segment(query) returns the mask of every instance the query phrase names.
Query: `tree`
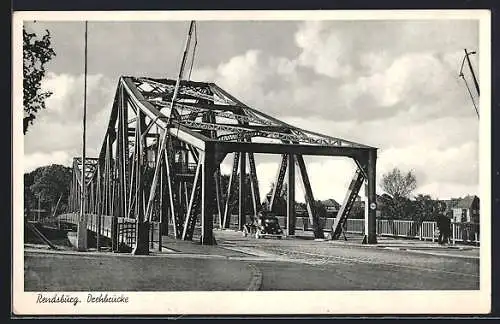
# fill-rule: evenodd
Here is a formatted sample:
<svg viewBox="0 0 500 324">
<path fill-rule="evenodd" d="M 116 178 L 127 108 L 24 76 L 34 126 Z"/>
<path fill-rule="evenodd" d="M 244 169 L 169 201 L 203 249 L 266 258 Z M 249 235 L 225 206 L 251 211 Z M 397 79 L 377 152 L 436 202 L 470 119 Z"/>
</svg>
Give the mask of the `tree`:
<svg viewBox="0 0 500 324">
<path fill-rule="evenodd" d="M 61 198 L 61 203 L 66 204 L 67 202 L 72 174 L 71 168 L 55 164 L 37 169 L 33 179 L 33 184 L 29 187 L 33 195 L 42 202 L 49 205 L 52 212 L 60 196 Z"/>
<path fill-rule="evenodd" d="M 323 228 L 326 226 L 327 211 L 325 205 L 320 201 L 322 200 L 315 200 L 313 204 L 314 211 L 316 215 L 320 221 L 320 227 Z"/>
<path fill-rule="evenodd" d="M 394 169 L 387 173 L 382 176 L 382 187 L 385 192 L 391 196 L 396 199 L 401 198 L 408 198 L 411 194 L 416 188 L 417 184 L 416 177 L 412 171 L 407 172 L 409 173 L 403 174 L 398 168 L 394 168 Z"/>
<path fill-rule="evenodd" d="M 415 197 L 415 211 L 416 211 L 414 219 L 418 222 L 429 221 L 435 220 L 436 216 L 439 211 L 438 201 L 432 199 L 430 195 L 419 194 L 419 195 Z"/>
<path fill-rule="evenodd" d="M 40 40 L 35 33 L 29 33 L 23 28 L 23 98 L 24 114 L 23 123 L 23 132 L 25 135 L 30 124 L 32 125 L 38 111 L 45 108 L 45 100 L 52 95 L 52 91 L 41 91 L 41 82 L 45 75 L 46 71 L 45 64 L 51 60 L 56 54 L 51 45 L 50 31 L 46 30 L 46 33 Z"/>
<path fill-rule="evenodd" d="M 412 217 L 414 207 L 409 198 L 412 193 L 415 189 L 417 184 L 416 178 L 412 170 L 404 174 L 397 168 L 395 168 L 382 176 L 382 187 L 386 194 L 381 197 L 384 203 L 384 208 L 383 213 L 390 219 L 411 219 Z"/>
<path fill-rule="evenodd" d="M 39 168 L 31 172 L 24 174 L 24 204 L 25 216 L 29 216 L 31 210 L 36 208 L 37 199 L 31 189 L 31 185 L 33 184 L 35 174 L 41 169 Z"/>
<path fill-rule="evenodd" d="M 282 185 L 282 186 L 281 190 L 275 198 L 274 206 L 273 211 L 274 212 L 280 215 L 286 215 L 287 209 L 287 184 L 285 181 Z M 270 197 L 263 202 L 263 206 L 266 210 L 267 209 L 274 190 L 275 184 L 274 182 L 271 182 L 269 191 L 266 195 L 266 197 Z"/>
</svg>

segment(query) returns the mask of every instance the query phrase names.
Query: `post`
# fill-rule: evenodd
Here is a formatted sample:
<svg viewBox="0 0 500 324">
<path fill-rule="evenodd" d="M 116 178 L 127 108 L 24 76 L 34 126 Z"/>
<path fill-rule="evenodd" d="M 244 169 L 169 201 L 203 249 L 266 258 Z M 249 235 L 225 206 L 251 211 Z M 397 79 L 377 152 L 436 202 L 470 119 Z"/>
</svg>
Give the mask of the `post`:
<svg viewBox="0 0 500 324">
<path fill-rule="evenodd" d="M 40 215 L 40 206 L 41 208 L 40 203 L 40 193 L 38 196 L 38 216 L 37 220 L 40 221 L 41 216 Z"/>
<path fill-rule="evenodd" d="M 80 207 L 80 214 L 77 231 L 77 251 L 83 251 L 87 250 L 87 219 L 85 213 L 85 177 L 86 141 L 86 103 L 87 81 L 87 21 L 85 21 L 84 64 L 84 92 L 83 115 L 83 124 L 82 147 L 82 163 Z"/>
<path fill-rule="evenodd" d="M 160 164 L 160 183 L 159 212 L 159 218 L 158 239 L 158 251 L 161 252 L 162 250 L 162 237 L 164 229 L 165 226 L 166 228 L 166 234 L 168 234 L 168 221 L 166 225 L 165 223 L 164 225 L 164 216 L 166 211 L 165 208 L 165 202 L 163 198 L 164 192 L 164 169 L 163 164 Z"/>
<path fill-rule="evenodd" d="M 214 209 L 212 204 L 214 196 L 214 183 L 215 161 L 215 154 L 212 148 L 206 146 L 206 150 L 201 158 L 203 159 L 202 171 L 201 188 L 202 192 L 201 193 L 201 236 L 200 241 L 202 245 L 216 245 L 215 237 L 213 235 L 213 219 Z"/>
<path fill-rule="evenodd" d="M 432 222 L 432 242 L 435 242 L 435 233 L 436 229 L 435 226 L 436 228 L 436 223 L 434 222 Z"/>
<path fill-rule="evenodd" d="M 367 153 L 367 171 L 368 181 L 367 190 L 366 194 L 368 211 L 365 215 L 366 219 L 365 236 L 367 244 L 377 244 L 376 229 L 376 211 L 377 207 L 376 200 L 376 165 L 377 153 L 376 149 L 370 149 Z"/>
<path fill-rule="evenodd" d="M 101 170 L 100 161 L 98 161 L 97 168 L 97 196 L 96 201 L 97 213 L 97 217 L 96 244 L 96 248 L 99 253 L 101 246 L 101 225 L 102 227 L 101 220 L 102 216 L 101 209 L 101 205 L 102 201 L 101 197 Z"/>
<path fill-rule="evenodd" d="M 238 216 L 239 214 L 238 229 L 241 231 L 243 231 L 246 221 L 245 208 L 246 188 L 245 180 L 246 176 L 246 153 L 241 151 L 240 156 L 240 166 L 239 189 L 239 211 Z"/>
<path fill-rule="evenodd" d="M 295 235 L 296 216 L 295 213 L 295 160 L 293 154 L 289 154 L 288 159 L 288 171 L 287 194 L 287 235 Z"/>
<path fill-rule="evenodd" d="M 366 180 L 364 182 L 363 180 L 362 186 L 364 189 L 364 194 L 365 196 L 361 198 L 361 200 L 363 204 L 364 210 L 363 208 L 364 214 L 364 226 L 365 236 L 366 238 L 366 233 L 369 226 L 368 223 L 369 216 L 368 218 L 369 212 L 369 205 L 367 197 L 368 195 L 368 186 Z"/>
<path fill-rule="evenodd" d="M 454 222 L 450 225 L 452 225 L 451 228 L 452 226 L 451 230 L 452 228 L 452 244 L 455 245 L 456 237 L 456 233 L 455 235 L 456 229 L 456 225 L 455 227 L 456 223 Z"/>
<path fill-rule="evenodd" d="M 154 222 L 152 221 L 149 222 L 150 224 L 149 228 L 150 232 L 150 248 L 153 249 L 154 247 Z"/>
<path fill-rule="evenodd" d="M 470 61 L 469 56 L 469 55 L 474 54 L 476 53 L 474 52 L 467 52 L 467 49 L 464 49 L 465 54 L 466 58 L 466 59 L 468 63 L 469 68 L 473 77 L 474 84 L 476 88 L 478 95 L 480 95 L 480 91 L 478 82 L 475 74 Z"/>
<path fill-rule="evenodd" d="M 106 195 L 106 202 L 107 202 L 106 206 L 105 213 L 112 216 L 111 225 L 111 238 L 112 250 L 117 253 L 119 249 L 118 226 L 118 219 L 116 214 L 111 214 L 111 206 L 110 208 L 111 200 L 111 184 L 113 180 L 111 175 L 112 165 L 111 167 L 112 155 L 112 144 L 109 135 L 106 138 L 106 175 L 105 179 L 106 183 L 106 190 L 104 194 Z"/>
</svg>

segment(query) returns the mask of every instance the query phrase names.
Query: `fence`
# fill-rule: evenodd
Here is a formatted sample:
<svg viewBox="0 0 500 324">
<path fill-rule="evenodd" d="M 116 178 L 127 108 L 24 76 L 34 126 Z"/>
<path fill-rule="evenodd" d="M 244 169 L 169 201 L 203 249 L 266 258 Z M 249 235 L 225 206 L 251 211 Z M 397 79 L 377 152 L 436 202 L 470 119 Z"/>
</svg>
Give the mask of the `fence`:
<svg viewBox="0 0 500 324">
<path fill-rule="evenodd" d="M 427 240 L 436 241 L 438 237 L 438 230 L 436 222 L 430 221 L 419 222 L 408 220 L 395 220 L 377 219 L 377 236 L 396 237 L 412 239 Z M 480 241 L 479 234 L 479 223 L 460 223 L 452 222 L 452 237 L 450 238 L 453 244 L 458 242 L 463 243 L 467 243 L 479 245 Z M 347 219 L 346 233 L 363 234 L 365 227 L 365 219 Z M 310 230 L 311 226 L 308 217 L 296 217 L 296 229 Z M 320 222 L 325 232 L 330 232 L 335 218 L 320 219 Z M 282 216 L 277 216 L 281 227 L 286 228 L 286 217 Z"/>
<path fill-rule="evenodd" d="M 385 237 L 397 237 L 413 239 L 436 241 L 438 236 L 436 222 L 429 221 L 419 222 L 408 220 L 395 220 L 377 219 L 377 235 Z M 475 223 L 460 223 L 452 222 L 452 237 L 450 238 L 453 244 L 458 242 L 479 245 L 480 241 L 479 230 L 479 224 Z M 129 246 L 135 245 L 135 220 L 121 217 L 118 217 L 118 223 L 119 243 L 123 243 Z M 346 228 L 346 233 L 359 234 L 364 234 L 365 223 L 364 219 L 347 219 Z M 100 234 L 111 238 L 111 226 L 112 216 L 103 216 L 101 218 L 101 228 Z M 313 229 L 308 218 L 309 217 L 296 217 L 296 229 L 307 231 Z M 150 227 L 151 245 L 160 240 L 158 233 L 161 224 L 157 222 L 151 222 Z M 77 224 L 79 215 L 74 213 L 60 215 L 59 220 L 73 224 Z M 97 232 L 97 215 L 89 213 L 87 225 L 90 230 Z M 321 219 L 320 223 L 326 232 L 330 231 L 334 221 L 334 217 L 333 218 Z M 230 220 L 230 228 L 238 228 L 238 215 L 231 215 Z M 286 228 L 286 217 L 282 216 L 277 216 L 281 227 Z M 214 216 L 214 223 L 218 223 L 218 218 Z"/>
<path fill-rule="evenodd" d="M 130 219 L 122 217 L 117 217 L 117 239 L 118 247 L 133 247 L 136 243 L 136 224 L 135 219 Z M 98 215 L 94 214 L 87 214 L 87 229 L 106 237 L 111 238 L 113 216 L 101 215 L 101 227 L 98 226 Z M 153 243 L 158 243 L 160 239 L 158 234 L 154 231 L 159 231 L 160 227 L 159 222 L 150 222 L 150 241 L 153 248 Z M 78 224 L 79 215 L 74 213 L 69 214 L 63 214 L 58 216 L 59 222 L 65 222 L 71 224 Z"/>
</svg>

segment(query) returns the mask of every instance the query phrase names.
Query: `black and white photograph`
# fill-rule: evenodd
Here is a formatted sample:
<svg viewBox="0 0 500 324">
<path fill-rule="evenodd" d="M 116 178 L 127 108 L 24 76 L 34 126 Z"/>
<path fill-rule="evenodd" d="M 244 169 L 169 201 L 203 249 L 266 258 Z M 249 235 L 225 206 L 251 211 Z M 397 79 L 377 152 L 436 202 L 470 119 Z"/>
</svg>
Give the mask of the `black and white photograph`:
<svg viewBox="0 0 500 324">
<path fill-rule="evenodd" d="M 97 314 L 420 314 L 487 313 L 490 309 L 491 270 L 490 115 L 490 12 L 485 10 L 395 11 L 324 11 L 138 12 L 16 12 L 13 17 L 13 91 L 14 171 L 13 312 L 20 315 Z"/>
</svg>

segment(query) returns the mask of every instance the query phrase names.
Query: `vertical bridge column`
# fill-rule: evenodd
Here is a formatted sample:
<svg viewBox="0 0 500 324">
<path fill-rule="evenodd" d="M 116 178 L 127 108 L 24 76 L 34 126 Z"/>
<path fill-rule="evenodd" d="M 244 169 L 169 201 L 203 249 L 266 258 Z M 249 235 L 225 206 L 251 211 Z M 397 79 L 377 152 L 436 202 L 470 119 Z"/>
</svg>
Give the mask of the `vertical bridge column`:
<svg viewBox="0 0 500 324">
<path fill-rule="evenodd" d="M 87 197 L 85 196 L 87 191 L 86 184 L 85 169 L 85 165 L 83 157 L 81 161 L 82 165 L 80 185 L 80 191 L 78 192 L 80 195 L 79 199 L 80 201 L 80 211 L 78 220 L 77 235 L 77 251 L 86 251 L 88 247 L 87 238 L 87 219 L 86 208 L 87 204 L 86 203 Z"/>
<path fill-rule="evenodd" d="M 131 253 L 135 255 L 145 255 L 149 254 L 149 222 L 144 217 L 143 195 L 144 191 L 143 183 L 144 161 L 145 138 L 142 138 L 142 132 L 145 127 L 144 115 L 139 111 L 137 112 L 136 133 L 136 181 L 135 185 L 136 197 L 135 206 L 136 228 L 136 242 L 135 247 Z"/>
<path fill-rule="evenodd" d="M 201 191 L 201 234 L 200 243 L 203 245 L 216 245 L 215 237 L 213 235 L 213 224 L 214 210 L 213 206 L 214 194 L 214 173 L 216 169 L 215 160 L 215 151 L 207 145 L 205 150 L 200 157 L 203 162 L 202 168 Z"/>
<path fill-rule="evenodd" d="M 365 212 L 365 239 L 367 244 L 376 244 L 377 242 L 376 229 L 377 225 L 376 220 L 376 211 L 377 207 L 376 198 L 376 165 L 377 153 L 376 149 L 371 149 L 367 151 L 366 161 L 366 168 L 368 179 L 367 189 L 365 192 L 367 204 L 366 208 L 368 209 L 368 212 Z"/>
<path fill-rule="evenodd" d="M 296 216 L 295 213 L 295 159 L 293 154 L 288 154 L 288 171 L 287 194 L 287 235 L 295 235 Z"/>
<path fill-rule="evenodd" d="M 246 184 L 246 153 L 241 151 L 240 156 L 240 163 L 239 192 L 239 202 L 238 227 L 239 231 L 243 231 L 246 220 L 245 210 L 246 208 L 245 203 L 247 191 Z"/>
</svg>

